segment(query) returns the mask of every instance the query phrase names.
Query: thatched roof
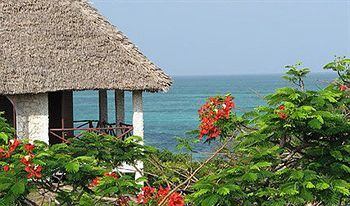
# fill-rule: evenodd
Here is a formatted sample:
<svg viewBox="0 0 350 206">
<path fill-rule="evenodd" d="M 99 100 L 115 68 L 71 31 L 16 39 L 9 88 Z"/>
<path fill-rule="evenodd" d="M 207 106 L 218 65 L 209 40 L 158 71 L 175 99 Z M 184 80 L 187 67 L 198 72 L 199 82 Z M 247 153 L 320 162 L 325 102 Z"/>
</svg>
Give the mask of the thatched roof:
<svg viewBox="0 0 350 206">
<path fill-rule="evenodd" d="M 142 90 L 154 92 L 167 90 L 171 84 L 171 79 L 159 68 L 147 59 L 127 37 L 107 21 L 85 0 L 0 0 L 0 94 L 44 93 L 53 91 L 68 90 L 118 89 L 125 90 Z"/>
</svg>

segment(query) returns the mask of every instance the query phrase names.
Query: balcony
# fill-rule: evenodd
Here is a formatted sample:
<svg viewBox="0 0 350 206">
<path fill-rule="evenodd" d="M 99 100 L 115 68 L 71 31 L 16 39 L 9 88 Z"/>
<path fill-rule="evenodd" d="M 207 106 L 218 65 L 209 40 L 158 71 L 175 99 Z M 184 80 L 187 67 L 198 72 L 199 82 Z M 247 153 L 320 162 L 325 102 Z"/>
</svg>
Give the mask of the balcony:
<svg viewBox="0 0 350 206">
<path fill-rule="evenodd" d="M 96 120 L 81 120 L 79 121 L 74 121 L 74 128 L 55 128 L 49 129 L 49 133 L 50 137 L 55 138 L 63 143 L 69 143 L 69 139 L 74 138 L 78 138 L 82 136 L 84 132 L 92 132 L 101 135 L 110 135 L 123 140 L 130 136 L 132 136 L 133 132 L 133 126 L 128 124 L 122 123 L 117 124 L 115 123 L 110 124 L 110 123 L 103 122 Z"/>
</svg>

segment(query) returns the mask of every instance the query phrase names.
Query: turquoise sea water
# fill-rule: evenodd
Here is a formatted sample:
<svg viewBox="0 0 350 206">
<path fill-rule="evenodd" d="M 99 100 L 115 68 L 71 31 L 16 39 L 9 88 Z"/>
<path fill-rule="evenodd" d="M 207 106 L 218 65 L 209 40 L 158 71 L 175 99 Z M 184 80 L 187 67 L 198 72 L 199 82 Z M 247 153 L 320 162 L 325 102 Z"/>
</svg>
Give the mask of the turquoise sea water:
<svg viewBox="0 0 350 206">
<path fill-rule="evenodd" d="M 144 93 L 145 142 L 145 144 L 168 149 L 173 150 L 178 142 L 173 137 L 183 137 L 186 131 L 197 129 L 198 125 L 198 119 L 197 110 L 205 101 L 210 96 L 230 93 L 234 96 L 237 107 L 236 112 L 240 113 L 251 110 L 255 107 L 264 104 L 262 97 L 272 92 L 277 88 L 290 85 L 289 83 L 283 80 L 280 75 L 237 75 L 235 76 L 200 76 L 174 77 L 174 84 L 168 93 Z M 98 91 L 74 92 L 74 120 L 91 119 L 98 119 Z M 307 89 L 314 89 L 321 88 L 334 79 L 335 75 L 327 73 L 310 75 L 306 82 Z M 109 106 L 109 122 L 115 122 L 114 97 L 114 91 L 108 92 Z M 131 102 L 131 93 L 126 91 L 126 122 L 131 124 L 132 111 Z"/>
</svg>

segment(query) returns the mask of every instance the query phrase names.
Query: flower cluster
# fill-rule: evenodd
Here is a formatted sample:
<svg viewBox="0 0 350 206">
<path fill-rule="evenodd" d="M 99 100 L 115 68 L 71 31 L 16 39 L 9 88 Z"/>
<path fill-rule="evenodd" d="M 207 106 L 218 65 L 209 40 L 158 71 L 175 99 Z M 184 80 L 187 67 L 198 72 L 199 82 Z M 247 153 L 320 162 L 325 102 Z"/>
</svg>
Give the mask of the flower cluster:
<svg viewBox="0 0 350 206">
<path fill-rule="evenodd" d="M 142 188 L 142 192 L 138 195 L 137 199 L 137 203 L 140 204 L 146 204 L 152 201 L 153 201 L 159 204 L 168 194 L 170 191 L 170 187 L 162 188 L 164 187 L 160 186 L 159 189 L 154 188 L 154 187 L 147 186 Z M 171 194 L 168 201 L 168 206 L 184 206 L 185 204 L 185 202 L 183 198 L 179 193 L 175 192 Z"/>
<path fill-rule="evenodd" d="M 102 177 L 95 177 L 97 178 L 93 179 L 89 186 L 91 187 L 89 188 L 92 188 L 98 186 L 100 182 L 101 178 Z M 117 173 L 113 171 L 114 172 L 108 172 L 104 173 L 104 176 L 107 177 L 112 177 L 116 179 L 120 178 L 119 177 Z"/>
<path fill-rule="evenodd" d="M 42 177 L 41 173 L 42 169 L 42 167 L 37 165 L 33 166 L 35 165 L 28 165 L 27 167 L 26 165 L 25 171 L 28 172 L 28 176 L 26 177 L 30 178 L 34 177 L 35 178 L 40 178 Z"/>
<path fill-rule="evenodd" d="M 101 178 L 102 177 L 95 177 L 97 178 L 93 179 L 89 186 L 90 188 L 97 187 L 95 186 L 99 185 Z"/>
<path fill-rule="evenodd" d="M 339 90 L 342 91 L 349 91 L 350 89 L 350 87 L 346 86 L 348 85 L 340 84 L 339 86 Z"/>
<path fill-rule="evenodd" d="M 35 148 L 36 147 L 32 144 L 24 144 L 23 147 L 27 154 L 20 159 L 21 163 L 25 166 L 24 170 L 28 173 L 27 178 L 29 179 L 34 177 L 35 178 L 40 178 L 43 176 L 41 175 L 42 167 L 40 166 L 31 164 L 31 160 L 36 156 L 32 153 Z M 6 152 L 6 150 L 2 148 L 0 148 L 0 158 L 10 158 L 12 155 L 21 144 L 21 142 L 18 138 L 14 138 L 9 141 L 9 148 Z M 11 165 L 5 165 L 3 168 L 4 171 L 7 172 L 11 169 Z"/>
<path fill-rule="evenodd" d="M 4 157 L 8 158 L 11 157 L 12 154 L 17 148 L 20 144 L 20 141 L 16 138 L 9 140 L 9 148 L 6 152 L 3 148 L 0 148 L 0 158 Z"/>
<path fill-rule="evenodd" d="M 8 172 L 10 168 L 9 165 L 5 165 L 3 168 L 5 172 Z"/>
<path fill-rule="evenodd" d="M 31 164 L 31 160 L 36 156 L 33 153 L 33 151 L 35 147 L 33 144 L 26 144 L 25 143 L 24 148 L 27 153 L 28 154 L 21 158 L 21 162 L 25 165 L 25 171 L 28 173 L 27 178 L 32 178 L 32 177 L 36 178 L 40 178 L 42 177 L 41 173 L 42 169 L 42 167 L 38 165 L 35 165 Z"/>
<path fill-rule="evenodd" d="M 288 116 L 285 112 L 285 106 L 284 105 L 280 105 L 279 107 L 279 111 L 277 112 L 277 116 L 278 115 L 280 120 L 285 120 L 289 117 Z"/>
<path fill-rule="evenodd" d="M 167 205 L 172 206 L 184 206 L 185 204 L 183 197 L 178 193 L 172 193 L 172 194 L 169 199 L 169 204 Z"/>
<path fill-rule="evenodd" d="M 155 188 L 148 186 L 142 188 L 142 192 L 138 195 L 137 200 L 138 203 L 141 204 L 139 203 L 147 204 L 150 200 L 151 199 L 154 197 L 156 190 Z"/>
<path fill-rule="evenodd" d="M 217 124 L 218 121 L 222 119 L 229 119 L 229 116 L 232 110 L 235 106 L 232 96 L 227 96 L 225 97 L 210 97 L 208 101 L 198 110 L 199 117 L 201 121 L 200 124 L 200 134 L 199 136 L 200 140 L 203 136 L 207 136 L 210 138 L 209 139 L 218 137 L 221 133 L 221 131 Z"/>
<path fill-rule="evenodd" d="M 28 153 L 32 154 L 35 147 L 33 144 L 25 144 L 24 147 L 27 153 Z"/>
</svg>

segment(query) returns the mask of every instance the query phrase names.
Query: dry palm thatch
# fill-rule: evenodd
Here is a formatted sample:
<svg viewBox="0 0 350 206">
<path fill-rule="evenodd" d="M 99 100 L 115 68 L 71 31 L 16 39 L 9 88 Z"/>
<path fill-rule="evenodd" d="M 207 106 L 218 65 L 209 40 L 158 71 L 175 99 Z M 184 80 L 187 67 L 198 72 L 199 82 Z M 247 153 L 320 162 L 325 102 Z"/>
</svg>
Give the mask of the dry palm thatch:
<svg viewBox="0 0 350 206">
<path fill-rule="evenodd" d="M 147 59 L 127 37 L 108 22 L 85 0 L 0 0 L 0 94 L 16 94 L 41 93 L 64 90 L 87 90 L 104 89 L 141 90 L 154 92 L 167 90 L 171 86 L 172 80 L 159 68 Z"/>
</svg>

